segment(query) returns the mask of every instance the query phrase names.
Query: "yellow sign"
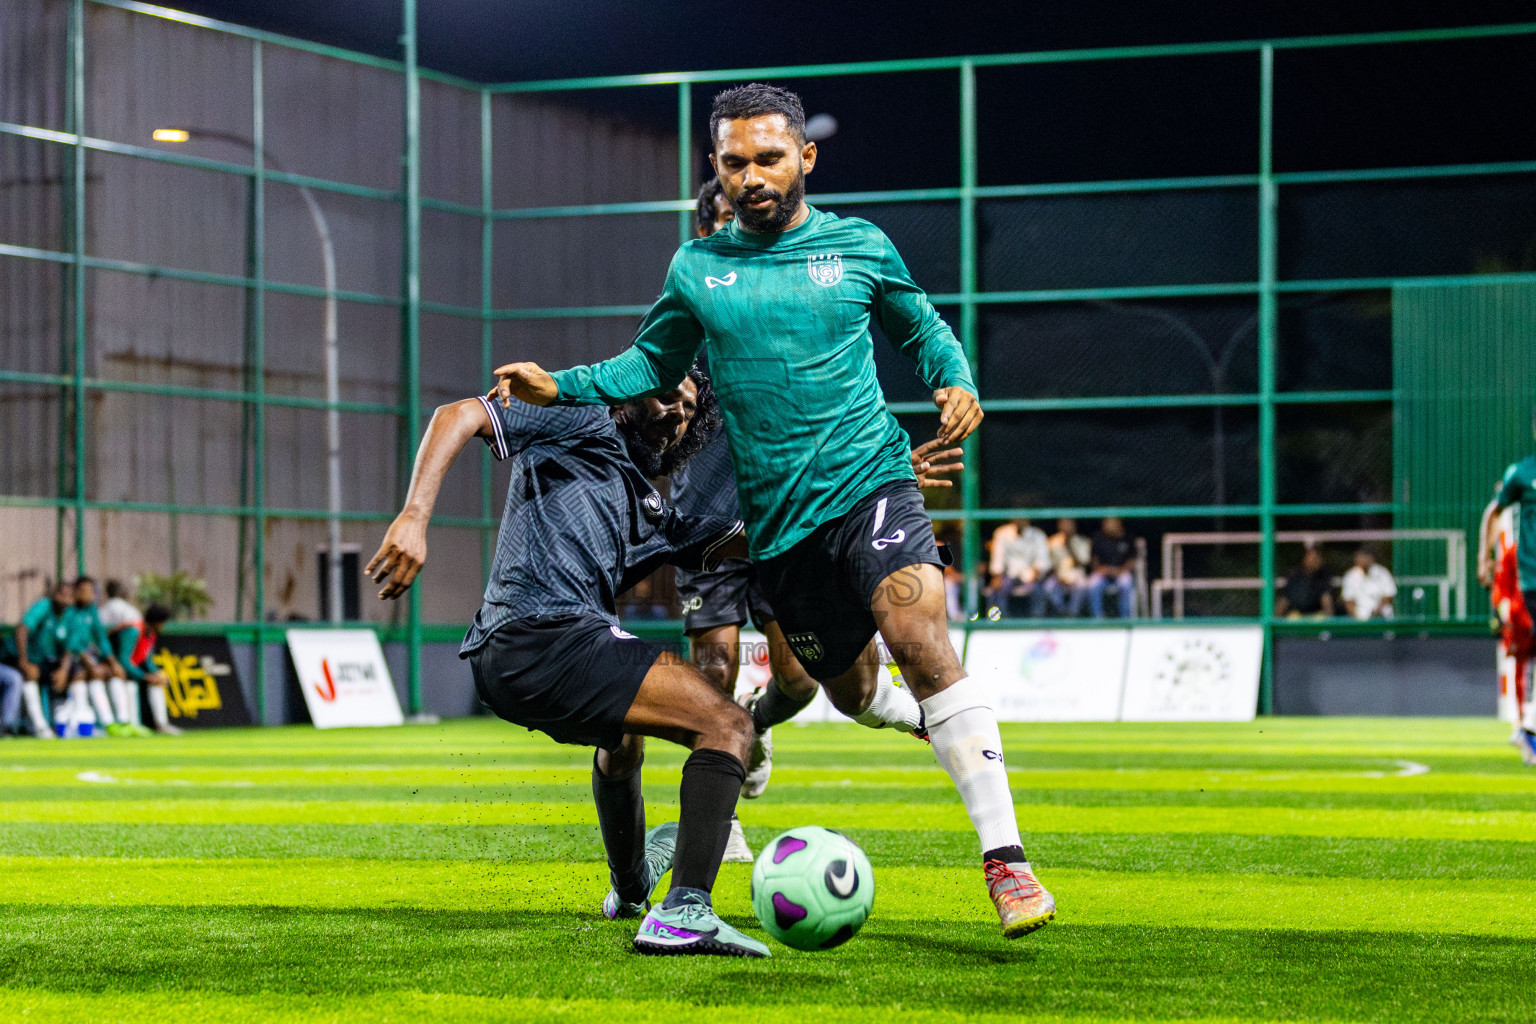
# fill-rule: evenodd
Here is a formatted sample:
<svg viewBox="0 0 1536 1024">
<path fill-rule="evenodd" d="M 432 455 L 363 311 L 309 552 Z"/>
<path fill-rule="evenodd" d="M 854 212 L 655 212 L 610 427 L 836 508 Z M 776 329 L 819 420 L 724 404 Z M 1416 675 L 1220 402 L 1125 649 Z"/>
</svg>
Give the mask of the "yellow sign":
<svg viewBox="0 0 1536 1024">
<path fill-rule="evenodd" d="M 218 711 L 223 705 L 215 675 L 228 674 L 229 667 L 217 663 L 212 657 L 193 655 L 177 655 L 162 648 L 154 657 L 155 665 L 167 678 L 166 694 L 168 710 L 172 716 L 196 719 L 201 710 Z"/>
</svg>

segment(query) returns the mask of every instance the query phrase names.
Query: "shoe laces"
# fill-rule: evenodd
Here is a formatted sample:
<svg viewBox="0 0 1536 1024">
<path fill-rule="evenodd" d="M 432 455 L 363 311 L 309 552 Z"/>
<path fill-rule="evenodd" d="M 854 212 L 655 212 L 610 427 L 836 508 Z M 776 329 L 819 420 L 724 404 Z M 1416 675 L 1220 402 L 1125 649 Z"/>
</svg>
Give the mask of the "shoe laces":
<svg viewBox="0 0 1536 1024">
<path fill-rule="evenodd" d="M 713 908 L 707 903 L 695 896 L 684 897 L 684 902 L 676 909 L 683 923 L 689 923 L 714 916 Z"/>
<path fill-rule="evenodd" d="M 1043 888 L 1027 869 L 1016 868 L 1002 861 L 993 860 L 985 862 L 984 873 L 990 890 L 994 897 L 1004 897 L 1022 900 L 1034 898 L 1044 893 Z"/>
</svg>

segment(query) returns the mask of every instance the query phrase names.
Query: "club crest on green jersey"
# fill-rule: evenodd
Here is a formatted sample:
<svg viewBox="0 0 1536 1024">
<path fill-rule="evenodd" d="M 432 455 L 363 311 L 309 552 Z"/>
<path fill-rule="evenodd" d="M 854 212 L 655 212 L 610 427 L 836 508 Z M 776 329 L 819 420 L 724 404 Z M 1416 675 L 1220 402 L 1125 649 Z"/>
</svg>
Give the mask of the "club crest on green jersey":
<svg viewBox="0 0 1536 1024">
<path fill-rule="evenodd" d="M 813 281 L 822 286 L 829 287 L 839 283 L 843 277 L 842 255 L 837 253 L 827 254 L 812 254 L 808 256 L 808 274 Z"/>
</svg>

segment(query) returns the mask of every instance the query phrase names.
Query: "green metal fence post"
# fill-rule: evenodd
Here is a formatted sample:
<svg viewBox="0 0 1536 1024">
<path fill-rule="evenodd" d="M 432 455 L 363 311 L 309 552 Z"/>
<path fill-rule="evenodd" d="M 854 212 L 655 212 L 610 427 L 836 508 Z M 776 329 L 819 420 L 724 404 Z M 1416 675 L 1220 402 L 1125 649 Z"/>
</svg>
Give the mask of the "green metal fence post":
<svg viewBox="0 0 1536 1024">
<path fill-rule="evenodd" d="M 980 389 L 978 319 L 975 298 L 977 291 L 977 232 L 976 227 L 977 145 L 975 64 L 967 60 L 960 66 L 960 282 L 960 339 L 969 365 Z M 967 585 L 966 614 L 973 617 L 980 610 L 979 583 L 973 574 L 981 553 L 980 526 L 974 515 L 980 504 L 980 474 L 979 435 L 974 435 L 964 443 L 966 471 L 961 482 L 963 518 L 962 554 Z"/>
<path fill-rule="evenodd" d="M 678 142 L 679 200 L 686 201 L 694 198 L 691 133 L 692 121 L 691 86 L 685 81 L 678 84 Z M 694 236 L 693 218 L 688 210 L 681 210 L 679 214 L 679 244 L 686 242 Z"/>
<path fill-rule="evenodd" d="M 255 508 L 255 528 L 252 547 L 254 567 L 255 683 L 256 719 L 262 726 L 267 723 L 268 695 L 266 664 L 265 554 L 266 509 L 265 472 L 265 415 L 266 411 L 264 309 L 265 285 L 265 196 L 264 135 L 265 131 L 263 45 L 259 39 L 252 43 L 252 101 L 253 105 L 252 154 L 253 237 L 251 243 L 253 258 L 253 283 L 250 291 L 252 347 L 251 388 L 254 407 L 254 445 L 252 497 Z"/>
<path fill-rule="evenodd" d="M 420 177 L 420 107 L 417 59 L 417 0 L 402 0 L 405 97 L 405 133 L 403 159 L 404 222 L 403 313 L 403 345 L 407 379 L 406 424 L 407 452 L 413 452 L 420 430 L 421 411 L 420 350 L 420 238 L 421 216 Z M 413 716 L 422 714 L 421 669 L 421 614 L 420 585 L 408 591 L 408 711 Z"/>
<path fill-rule="evenodd" d="M 492 107 L 490 90 L 480 91 L 481 160 L 481 351 L 482 389 L 487 388 L 494 368 L 493 357 L 493 283 L 492 268 L 494 233 Z M 484 448 L 480 454 L 481 518 L 485 524 L 490 522 L 494 510 L 493 495 L 492 457 L 489 448 Z M 493 531 L 487 524 L 480 528 L 482 583 L 488 583 L 493 559 Z"/>
<path fill-rule="evenodd" d="M 1260 530 L 1263 535 L 1260 551 L 1260 613 L 1263 626 L 1263 667 L 1258 711 L 1266 715 L 1273 711 L 1273 695 L 1275 579 L 1276 431 L 1275 395 L 1277 370 L 1277 195 L 1273 172 L 1273 46 L 1265 45 L 1260 52 L 1261 88 L 1260 92 L 1259 273 L 1258 367 L 1259 421 Z"/>
<path fill-rule="evenodd" d="M 75 136 L 72 149 L 70 198 L 71 208 L 69 244 L 73 261 L 70 275 L 73 409 L 72 428 L 75 565 L 77 575 L 84 575 L 86 568 L 86 404 L 85 373 L 86 339 L 85 280 L 86 152 L 82 142 L 85 125 L 84 17 L 82 0 L 72 0 L 69 13 L 70 32 L 69 53 L 70 76 L 67 120 L 69 129 Z"/>
</svg>

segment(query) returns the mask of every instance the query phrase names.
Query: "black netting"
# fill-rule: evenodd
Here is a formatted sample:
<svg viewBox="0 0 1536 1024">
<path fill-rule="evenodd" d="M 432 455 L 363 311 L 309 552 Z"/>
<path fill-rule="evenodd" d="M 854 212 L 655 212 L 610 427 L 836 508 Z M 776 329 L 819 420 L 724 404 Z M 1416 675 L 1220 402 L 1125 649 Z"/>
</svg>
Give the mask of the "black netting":
<svg viewBox="0 0 1536 1024">
<path fill-rule="evenodd" d="M 980 204 L 980 278 L 983 290 L 994 291 L 1253 281 L 1257 275 L 1257 201 L 1252 189 L 1207 189 L 990 200 Z"/>
<path fill-rule="evenodd" d="M 984 307 L 981 313 L 981 386 L 985 398 L 1031 398 L 1152 394 L 1249 392 L 1255 388 L 1257 305 L 1250 297 L 1233 298 L 1049 303 Z"/>
<path fill-rule="evenodd" d="M 1277 411 L 1277 479 L 1279 500 L 1284 503 L 1383 502 L 1391 501 L 1392 463 L 1392 404 L 1377 403 L 1281 406 Z"/>
<path fill-rule="evenodd" d="M 893 348 L 877 322 L 871 322 L 873 349 L 877 372 L 885 397 L 891 401 L 910 401 L 929 402 L 932 398 L 932 392 L 924 381 L 917 376 L 915 365 L 908 359 Z M 938 313 L 956 331 L 959 325 L 958 310 L 953 307 L 938 307 Z"/>
<path fill-rule="evenodd" d="M 395 202 L 319 191 L 312 193 L 332 242 L 338 288 L 382 296 L 400 296 L 404 230 L 401 206 Z M 297 187 L 269 181 L 266 187 L 266 270 L 268 279 L 316 287 L 324 284 L 323 249 L 318 225 Z M 238 220 L 222 244 L 243 255 L 243 225 Z M 243 216 L 242 200 L 225 199 L 237 215 Z M 237 190 L 243 190 L 244 184 L 235 178 Z M 478 249 L 478 236 L 472 244 Z"/>
<path fill-rule="evenodd" d="M 87 271 L 87 294 L 91 312 L 88 321 L 88 374 L 110 379 L 234 390 L 245 388 L 247 293 L 242 287 L 211 285 L 155 276 L 92 270 Z M 275 333 L 287 327 L 281 316 L 269 329 Z M 313 336 L 316 353 L 320 336 L 318 326 Z"/>
<path fill-rule="evenodd" d="M 612 304 L 650 304 L 660 294 L 668 266 L 679 245 L 679 222 L 676 214 L 660 214 L 502 220 L 495 226 L 493 268 L 493 295 L 496 308 L 534 308 Z"/>
<path fill-rule="evenodd" d="M 676 87 L 665 86 L 550 93 L 496 95 L 492 100 L 493 202 L 499 208 L 666 200 L 678 197 Z"/>
<path fill-rule="evenodd" d="M 1454 274 L 1536 269 L 1536 174 L 1468 178 L 1289 186 L 1280 188 L 1279 222 L 1280 272 L 1283 278 L 1304 279 Z"/>
<path fill-rule="evenodd" d="M 504 362 L 530 360 L 552 369 L 588 364 L 617 355 L 632 343 L 640 317 L 612 317 L 571 318 L 497 321 L 494 332 L 493 363 L 497 366 Z"/>
<path fill-rule="evenodd" d="M 67 244 L 63 235 L 63 189 L 69 164 L 69 149 L 60 144 L 8 135 L 0 135 L 0 243 L 61 251 Z"/>
<path fill-rule="evenodd" d="M 843 216 L 863 218 L 875 224 L 889 237 L 906 264 L 915 282 L 926 291 L 933 293 L 951 293 L 959 291 L 959 209 L 957 204 L 946 202 L 913 202 L 908 203 L 858 204 L 834 204 L 824 208 Z"/>
<path fill-rule="evenodd" d="M 979 171 L 982 185 L 1244 173 L 1258 171 L 1259 66 L 1257 53 L 1108 62 L 1096 61 L 981 69 L 977 73 Z"/>
<path fill-rule="evenodd" d="M 420 85 L 420 121 L 421 135 L 420 158 L 421 189 L 423 195 L 477 207 L 481 204 L 481 118 L 480 93 L 429 80 L 421 80 Z"/>
<path fill-rule="evenodd" d="M 1250 406 L 1208 409 L 1158 409 L 1033 413 L 991 413 L 981 429 L 982 504 L 988 507 L 1048 507 L 1250 503 L 1257 500 L 1257 414 Z"/>
<path fill-rule="evenodd" d="M 91 255 L 190 270 L 241 276 L 247 272 L 247 238 L 250 183 L 247 178 L 92 150 L 86 158 L 89 187 L 87 253 Z M 286 236 L 272 237 L 273 210 L 269 209 L 269 259 L 290 244 Z M 319 284 L 319 245 L 309 227 L 308 250 L 315 252 L 313 277 L 302 281 Z M 366 270 L 375 258 L 374 252 L 353 250 L 352 257 Z M 395 223 L 397 234 L 400 220 L 396 206 Z M 269 263 L 269 277 L 276 275 Z"/>
<path fill-rule="evenodd" d="M 1275 161 L 1278 170 L 1324 170 L 1532 159 L 1536 154 L 1530 133 L 1511 126 L 1536 124 L 1536 38 L 1524 37 L 1438 42 L 1409 45 L 1281 50 L 1275 57 Z"/>
<path fill-rule="evenodd" d="M 65 336 L 63 324 L 63 299 L 66 287 L 66 272 L 61 265 L 52 262 L 0 256 L 0 369 L 37 373 L 59 373 L 63 364 L 62 340 Z"/>
<path fill-rule="evenodd" d="M 799 93 L 808 118 L 830 113 L 837 121 L 837 134 L 820 142 L 817 163 L 807 182 L 813 203 L 817 193 L 959 186 L 960 182 L 959 75 L 955 70 L 795 79 L 775 82 Z M 709 82 L 692 86 L 693 136 L 700 182 L 711 173 L 705 157 L 710 148 L 708 120 L 715 95 L 742 82 Z"/>
<path fill-rule="evenodd" d="M 1278 386 L 1283 390 L 1338 389 L 1390 389 L 1392 385 L 1392 348 L 1391 295 L 1387 291 L 1285 294 L 1280 297 L 1278 315 Z"/>
<path fill-rule="evenodd" d="M 401 401 L 399 383 L 401 366 L 400 351 L 401 316 L 397 307 L 383 304 L 338 302 L 337 313 L 340 394 L 343 401 L 394 403 Z M 268 393 L 324 399 L 324 303 L 322 299 L 268 291 L 265 298 L 265 364 Z M 424 338 L 423 357 L 430 351 Z"/>
<path fill-rule="evenodd" d="M 478 310 L 481 304 L 482 250 L 482 222 L 479 218 L 428 210 L 423 210 L 421 218 L 421 296 L 425 301 L 445 303 Z"/>
</svg>

